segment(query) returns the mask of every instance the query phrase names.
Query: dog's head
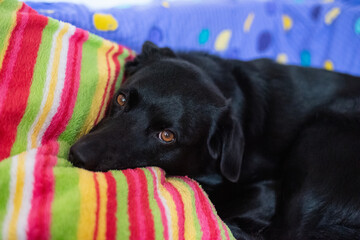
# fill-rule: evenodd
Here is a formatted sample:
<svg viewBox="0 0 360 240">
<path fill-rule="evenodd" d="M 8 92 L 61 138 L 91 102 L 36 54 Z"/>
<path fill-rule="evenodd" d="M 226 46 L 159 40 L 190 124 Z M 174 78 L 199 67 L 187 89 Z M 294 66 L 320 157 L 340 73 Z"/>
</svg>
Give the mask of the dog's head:
<svg viewBox="0 0 360 240">
<path fill-rule="evenodd" d="M 177 175 L 186 175 L 194 177 L 217 171 L 230 181 L 235 181 L 239 178 L 244 144 L 242 130 L 238 121 L 232 117 L 229 103 L 215 86 L 204 71 L 193 64 L 179 58 L 169 48 L 160 48 L 147 41 L 143 46 L 142 53 L 126 65 L 126 81 L 118 92 L 114 95 L 106 117 L 86 135 L 73 145 L 70 151 L 69 159 L 76 166 L 95 171 L 102 171 L 150 166 L 157 166 L 163 168 L 168 174 Z"/>
</svg>

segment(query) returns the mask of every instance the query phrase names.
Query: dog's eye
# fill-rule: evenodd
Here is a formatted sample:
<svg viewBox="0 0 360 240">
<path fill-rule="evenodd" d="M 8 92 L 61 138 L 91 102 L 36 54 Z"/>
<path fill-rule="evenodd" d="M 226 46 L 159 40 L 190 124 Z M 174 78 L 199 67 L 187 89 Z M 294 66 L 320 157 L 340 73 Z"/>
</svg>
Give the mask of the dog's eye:
<svg viewBox="0 0 360 240">
<path fill-rule="evenodd" d="M 171 142 L 175 141 L 175 135 L 172 131 L 168 130 L 164 130 L 160 132 L 158 136 L 160 140 L 161 140 L 167 143 L 171 143 Z"/>
<path fill-rule="evenodd" d="M 121 106 L 125 106 L 127 101 L 126 96 L 122 94 L 119 94 L 117 97 L 117 103 Z"/>
</svg>

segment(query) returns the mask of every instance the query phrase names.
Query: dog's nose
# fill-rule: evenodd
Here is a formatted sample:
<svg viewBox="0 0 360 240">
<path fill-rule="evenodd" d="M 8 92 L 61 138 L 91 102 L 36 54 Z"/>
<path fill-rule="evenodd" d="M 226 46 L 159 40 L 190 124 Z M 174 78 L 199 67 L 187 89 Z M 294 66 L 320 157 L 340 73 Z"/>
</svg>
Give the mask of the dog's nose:
<svg viewBox="0 0 360 240">
<path fill-rule="evenodd" d="M 95 170 L 99 156 L 96 146 L 90 142 L 86 141 L 81 141 L 80 139 L 80 141 L 74 144 L 70 149 L 69 156 L 69 160 L 74 166 L 87 169 L 90 170 Z"/>
<path fill-rule="evenodd" d="M 73 147 L 70 148 L 69 157 L 68 157 L 70 162 L 73 163 L 74 166 L 80 167 L 84 167 L 86 160 L 85 156 L 73 146 Z"/>
</svg>

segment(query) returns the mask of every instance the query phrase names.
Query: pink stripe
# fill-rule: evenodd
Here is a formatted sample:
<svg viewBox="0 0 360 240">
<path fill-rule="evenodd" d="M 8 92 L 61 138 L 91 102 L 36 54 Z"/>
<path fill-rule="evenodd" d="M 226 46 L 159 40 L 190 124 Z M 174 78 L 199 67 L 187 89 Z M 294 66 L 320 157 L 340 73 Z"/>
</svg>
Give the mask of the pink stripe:
<svg viewBox="0 0 360 240">
<path fill-rule="evenodd" d="M 203 215 L 204 213 L 205 219 L 204 217 L 204 222 L 206 222 L 207 227 L 206 232 L 204 232 L 202 239 L 216 239 L 221 238 L 221 235 L 219 227 L 215 218 L 213 210 L 211 208 L 211 203 L 203 191 L 196 182 L 186 177 L 182 177 L 183 180 L 187 179 L 187 182 L 194 192 L 196 197 L 196 201 L 199 201 L 197 206 L 196 207 L 197 209 L 201 208 Z"/>
<path fill-rule="evenodd" d="M 34 185 L 32 201 L 31 203 L 32 205 L 28 219 L 28 223 L 27 238 L 41 240 L 46 239 L 50 239 L 51 211 L 51 205 L 53 200 L 54 194 L 54 177 L 53 168 L 57 162 L 57 154 L 60 146 L 56 142 L 52 142 L 48 144 L 39 148 L 36 156 L 36 160 L 34 172 Z"/>
<path fill-rule="evenodd" d="M 165 180 L 165 174 L 163 170 L 161 173 L 161 179 L 163 183 L 164 181 L 164 186 L 167 190 L 171 194 L 173 199 L 175 203 L 178 219 L 179 239 L 185 239 L 184 236 L 185 232 L 184 229 L 185 221 L 184 206 L 181 195 L 180 194 L 176 188 L 169 182 Z"/>
<path fill-rule="evenodd" d="M 222 220 L 220 219 L 222 226 L 222 227 L 224 230 L 226 239 L 229 240 L 230 240 L 230 238 L 227 226 L 226 226 Z"/>
<path fill-rule="evenodd" d="M 149 199 L 148 187 L 148 183 L 143 169 L 137 169 L 137 175 L 140 185 L 141 194 L 140 195 L 142 213 L 141 216 L 141 223 L 146 226 L 145 231 L 147 231 L 143 233 L 145 237 L 144 239 L 148 240 L 152 240 L 155 239 L 155 234 L 154 221 L 152 212 L 150 208 Z"/>
<path fill-rule="evenodd" d="M 24 34 L 23 34 L 29 18 L 29 7 L 27 7 L 23 2 L 23 6 L 17 14 L 17 18 L 18 18 L 19 18 L 21 13 L 21 21 L 17 20 L 17 24 L 19 24 L 16 29 L 13 30 L 14 37 L 14 43 L 11 48 L 7 48 L 12 52 L 6 54 L 9 58 L 8 62 L 7 63 L 3 62 L 3 66 L 6 68 L 4 73 L 0 79 L 0 113 L 2 110 L 3 104 L 9 88 L 9 82 L 13 75 L 13 71 L 16 63 L 20 48 L 21 48 L 22 44 L 21 44 Z"/>
<path fill-rule="evenodd" d="M 153 179 L 154 189 L 154 195 L 156 202 L 157 202 L 160 209 L 161 216 L 162 222 L 164 229 L 164 234 L 163 236 L 165 240 L 169 239 L 168 225 L 166 213 L 164 206 L 159 196 L 158 191 L 159 191 L 158 184 L 160 184 L 158 178 L 158 177 L 154 171 L 154 169 L 150 167 L 146 168 L 149 170 L 152 175 Z"/>
<path fill-rule="evenodd" d="M 126 177 L 129 189 L 131 189 L 134 191 L 129 191 L 128 198 L 128 207 L 129 205 L 128 211 L 130 223 L 130 239 L 139 239 L 141 236 L 141 234 L 145 234 L 145 227 L 141 220 L 143 214 L 142 210 L 141 201 L 141 193 L 139 183 L 140 185 L 139 180 L 135 171 L 137 170 L 129 169 L 128 170 L 124 170 L 123 173 Z"/>
<path fill-rule="evenodd" d="M 80 79 L 80 74 L 82 55 L 82 46 L 84 42 L 88 39 L 89 34 L 85 31 L 80 29 L 76 29 L 75 33 L 71 37 L 69 41 L 69 48 L 67 56 L 66 76 L 60 104 L 56 114 L 54 116 L 47 130 L 46 130 L 42 139 L 42 144 L 44 144 L 52 139 L 56 139 L 65 129 L 72 115 L 78 92 Z"/>
<path fill-rule="evenodd" d="M 107 195 L 106 226 L 106 239 L 109 240 L 116 240 L 117 224 L 117 220 L 116 216 L 117 210 L 117 201 L 116 197 L 118 193 L 117 192 L 116 187 L 117 183 L 111 172 L 107 172 L 103 174 L 105 175 L 108 187 L 107 191 Z"/>
<path fill-rule="evenodd" d="M 144 216 L 142 215 L 144 214 L 142 210 L 143 210 L 141 198 L 142 198 L 141 194 L 142 194 L 140 182 L 139 177 L 136 170 L 132 170 L 131 169 L 130 174 L 132 177 L 135 184 L 134 190 L 135 188 L 136 190 L 135 197 L 134 201 L 135 200 L 134 204 L 136 204 L 137 208 L 136 214 L 137 224 L 139 224 L 138 229 L 141 237 L 141 234 L 145 234 L 146 231 L 145 226 L 141 220 Z M 129 206 L 133 206 L 135 205 L 131 205 Z"/>
<path fill-rule="evenodd" d="M 196 189 L 195 185 L 191 180 L 186 177 L 179 177 L 183 180 L 191 187 L 194 193 L 195 199 L 195 204 L 196 210 L 200 224 L 203 235 L 202 234 L 202 239 L 211 239 L 210 236 L 210 232 L 209 225 L 207 219 L 208 216 L 206 216 L 203 210 L 202 203 L 200 199 L 199 194 Z"/>
</svg>

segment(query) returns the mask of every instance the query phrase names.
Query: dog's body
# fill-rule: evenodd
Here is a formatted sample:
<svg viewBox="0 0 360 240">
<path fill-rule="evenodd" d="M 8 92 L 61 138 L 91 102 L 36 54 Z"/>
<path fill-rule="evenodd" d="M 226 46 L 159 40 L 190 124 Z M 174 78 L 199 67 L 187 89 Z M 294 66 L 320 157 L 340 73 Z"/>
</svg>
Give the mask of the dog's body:
<svg viewBox="0 0 360 240">
<path fill-rule="evenodd" d="M 199 53 L 175 54 L 169 49 L 160 49 L 150 43 L 145 43 L 142 54 L 126 66 L 127 80 L 115 97 L 107 117 L 87 135 L 71 148 L 70 159 L 75 165 L 92 170 L 120 169 L 149 166 L 160 166 L 172 175 L 189 175 L 200 182 L 214 204 L 220 216 L 230 227 L 236 237 L 242 239 L 262 238 L 269 239 L 360 239 L 360 79 L 352 76 L 318 69 L 281 65 L 266 59 L 250 61 L 225 60 L 214 56 Z M 160 137 L 165 128 L 176 137 L 168 143 Z M 126 104 L 121 107 L 117 101 L 119 94 L 126 97 Z"/>
</svg>

